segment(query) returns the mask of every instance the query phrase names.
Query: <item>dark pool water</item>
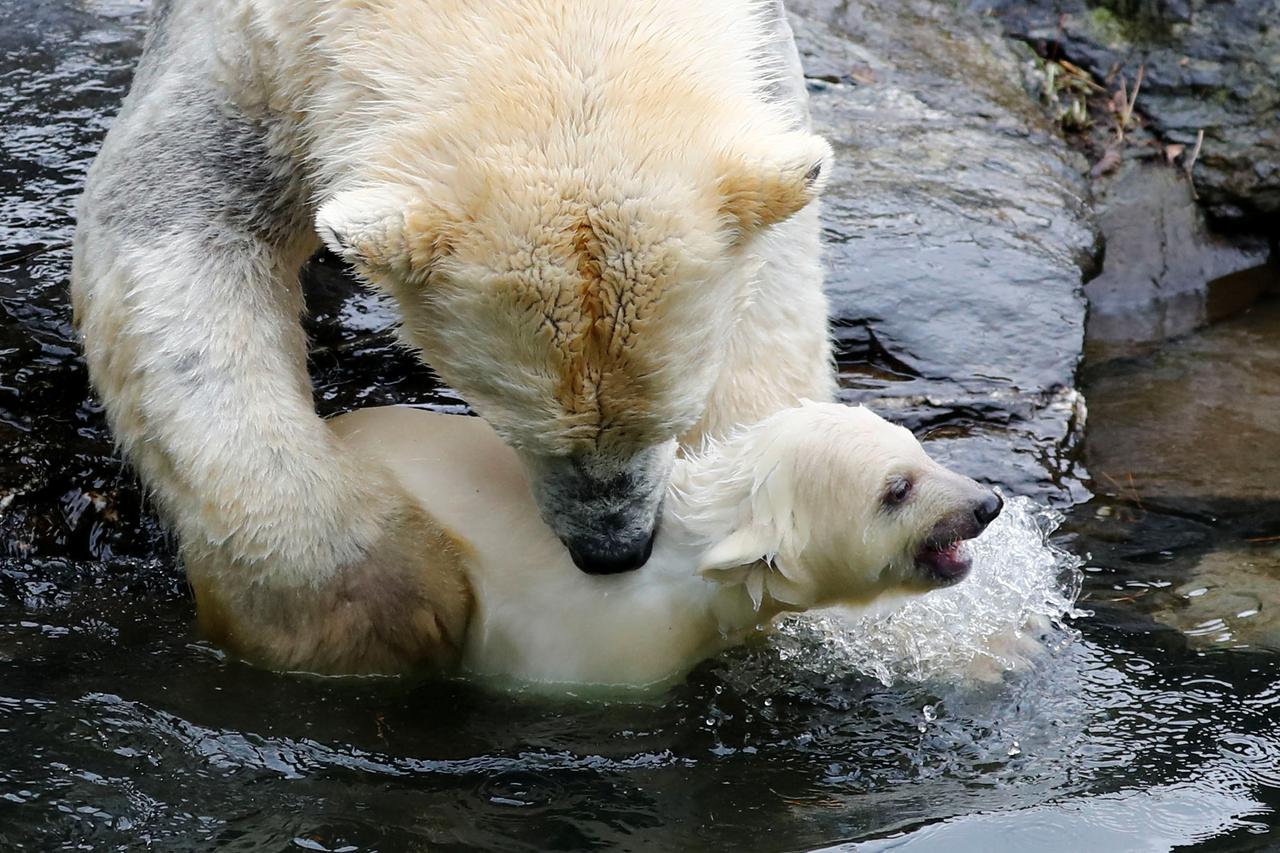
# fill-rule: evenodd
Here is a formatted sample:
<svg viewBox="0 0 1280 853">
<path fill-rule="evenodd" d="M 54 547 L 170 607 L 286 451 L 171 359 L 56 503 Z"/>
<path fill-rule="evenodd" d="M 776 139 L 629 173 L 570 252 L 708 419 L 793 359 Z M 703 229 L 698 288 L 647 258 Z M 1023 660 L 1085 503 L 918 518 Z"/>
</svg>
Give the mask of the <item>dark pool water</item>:
<svg viewBox="0 0 1280 853">
<path fill-rule="evenodd" d="M 699 668 L 687 683 L 658 698 L 609 702 L 510 695 L 461 683 L 275 676 L 224 659 L 193 632 L 192 601 L 164 536 L 111 446 L 73 346 L 66 297 L 70 207 L 84 170 L 126 84 L 139 46 L 140 2 L 0 2 L 0 617 L 0 850 L 379 850 L 457 849 L 802 850 L 1263 850 L 1280 848 L 1280 366 L 1280 303 L 1268 302 L 1180 341 L 1087 364 L 1083 381 L 1091 412 L 1079 456 L 1093 497 L 1059 517 L 1038 504 L 1018 500 L 987 539 L 972 582 L 896 613 L 808 619 Z M 322 261 L 309 273 L 313 370 L 323 411 L 399 401 L 461 408 L 427 373 L 390 345 L 391 314 Z"/>
</svg>

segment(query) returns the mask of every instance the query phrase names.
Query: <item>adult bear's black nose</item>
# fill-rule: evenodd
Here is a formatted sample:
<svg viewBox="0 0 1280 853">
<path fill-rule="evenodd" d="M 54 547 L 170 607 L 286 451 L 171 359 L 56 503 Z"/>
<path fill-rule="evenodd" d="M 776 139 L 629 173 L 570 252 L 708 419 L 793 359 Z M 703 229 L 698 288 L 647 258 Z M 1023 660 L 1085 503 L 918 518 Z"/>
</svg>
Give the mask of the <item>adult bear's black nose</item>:
<svg viewBox="0 0 1280 853">
<path fill-rule="evenodd" d="M 653 531 L 643 540 L 624 547 L 618 547 L 611 543 L 602 547 L 592 547 L 598 544 L 566 543 L 571 557 L 576 566 L 585 573 L 599 575 L 616 574 L 631 571 L 639 568 L 647 562 L 652 552 L 656 531 Z"/>
<path fill-rule="evenodd" d="M 974 516 L 981 529 L 984 529 L 999 516 L 1004 504 L 1003 500 L 999 494 L 993 491 L 987 494 L 974 508 Z"/>
</svg>

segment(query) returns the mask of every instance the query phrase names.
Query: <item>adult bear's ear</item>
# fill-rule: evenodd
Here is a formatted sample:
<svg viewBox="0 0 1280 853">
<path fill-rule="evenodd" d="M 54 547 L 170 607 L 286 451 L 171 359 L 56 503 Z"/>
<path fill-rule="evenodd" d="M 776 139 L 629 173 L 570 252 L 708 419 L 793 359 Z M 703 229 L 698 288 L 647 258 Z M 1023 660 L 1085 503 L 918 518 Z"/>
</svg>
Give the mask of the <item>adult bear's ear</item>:
<svg viewBox="0 0 1280 853">
<path fill-rule="evenodd" d="M 812 134 L 797 131 L 776 136 L 764 141 L 756 154 L 733 153 L 723 158 L 718 185 L 722 214 L 741 239 L 792 216 L 817 198 L 826 182 L 832 159 L 832 149 L 825 140 Z"/>
<path fill-rule="evenodd" d="M 427 270 L 445 248 L 446 218 L 442 210 L 407 188 L 376 186 L 342 191 L 321 205 L 317 212 L 315 222 L 316 231 L 328 249 L 349 263 L 374 271 L 399 270 Z"/>
</svg>

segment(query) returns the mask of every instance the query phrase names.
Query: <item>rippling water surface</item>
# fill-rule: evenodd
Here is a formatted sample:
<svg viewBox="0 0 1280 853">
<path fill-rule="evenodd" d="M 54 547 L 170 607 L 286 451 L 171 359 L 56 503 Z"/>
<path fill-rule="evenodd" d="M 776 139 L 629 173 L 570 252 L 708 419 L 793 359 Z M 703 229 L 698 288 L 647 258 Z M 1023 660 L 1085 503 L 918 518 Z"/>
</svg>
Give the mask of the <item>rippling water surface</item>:
<svg viewBox="0 0 1280 853">
<path fill-rule="evenodd" d="M 131 477 L 115 459 L 72 343 L 65 296 L 71 200 L 137 56 L 141 3 L 0 2 L 0 435 L 0 849 L 186 850 L 665 849 L 1173 850 L 1263 850 L 1275 847 L 1280 803 L 1280 564 L 1277 486 L 1257 448 L 1280 448 L 1280 417 L 1235 418 L 1239 396 L 1217 388 L 1247 387 L 1257 412 L 1272 411 L 1280 337 L 1280 307 L 1272 304 L 1158 353 L 1093 366 L 1086 380 L 1092 411 L 1085 451 L 1098 497 L 1061 515 L 1019 498 L 980 543 L 974 577 L 952 590 L 880 612 L 822 614 L 787 622 L 777 634 L 700 667 L 685 685 L 646 701 L 557 700 L 488 691 L 462 683 L 276 676 L 225 660 L 193 633 L 190 594 Z M 388 341 L 391 314 L 322 264 L 311 270 L 313 369 L 324 411 L 395 401 L 460 405 Z M 1209 466 L 1188 442 L 1198 429 L 1161 405 L 1180 388 L 1194 388 L 1206 424 L 1228 423 Z"/>
<path fill-rule="evenodd" d="M 1046 514 L 1019 502 L 983 540 L 974 577 L 948 600 L 924 598 L 892 614 L 795 619 L 775 636 L 701 667 L 689 683 L 656 700 L 607 703 L 493 693 L 463 684 L 283 677 L 227 662 L 190 633 L 191 610 L 181 581 L 168 569 L 9 567 L 1 586 L 0 838 L 48 849 L 61 842 L 125 848 L 141 839 L 161 849 L 406 849 L 423 842 L 484 848 L 797 849 L 861 839 L 873 850 L 903 842 L 927 849 L 988 849 L 996 837 L 1010 849 L 1077 849 L 1088 838 L 1107 849 L 1170 849 L 1175 842 L 1233 839 L 1244 845 L 1272 824 L 1280 781 L 1280 660 L 1261 649 L 1198 650 L 1176 631 L 1112 604 L 1063 623 L 1080 561 L 1045 545 Z"/>
</svg>

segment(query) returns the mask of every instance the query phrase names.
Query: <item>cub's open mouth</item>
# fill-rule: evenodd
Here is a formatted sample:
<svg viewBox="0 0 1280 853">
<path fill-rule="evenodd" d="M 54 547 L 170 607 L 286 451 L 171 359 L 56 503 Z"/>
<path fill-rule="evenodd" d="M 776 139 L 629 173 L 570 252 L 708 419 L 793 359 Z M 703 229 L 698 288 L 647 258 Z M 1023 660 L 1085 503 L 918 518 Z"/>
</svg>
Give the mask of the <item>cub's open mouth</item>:
<svg viewBox="0 0 1280 853">
<path fill-rule="evenodd" d="M 926 542 L 916 556 L 916 563 L 926 574 L 943 585 L 951 585 L 963 579 L 971 569 L 972 561 L 967 548 L 967 541 L 962 540 L 946 543 Z"/>
</svg>

